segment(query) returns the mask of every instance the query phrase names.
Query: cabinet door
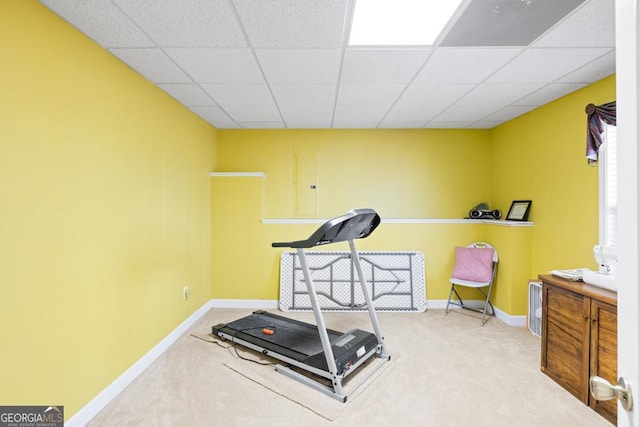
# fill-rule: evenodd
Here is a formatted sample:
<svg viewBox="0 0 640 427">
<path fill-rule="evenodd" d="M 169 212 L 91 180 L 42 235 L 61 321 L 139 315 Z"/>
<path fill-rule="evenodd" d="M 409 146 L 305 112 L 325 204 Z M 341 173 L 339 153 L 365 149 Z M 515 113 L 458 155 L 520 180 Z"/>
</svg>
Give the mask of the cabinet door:
<svg viewBox="0 0 640 427">
<path fill-rule="evenodd" d="M 587 405 L 589 401 L 588 381 L 589 373 L 589 325 L 590 299 L 581 295 L 544 283 L 543 288 L 543 328 L 542 351 L 542 371 Z"/>
<path fill-rule="evenodd" d="M 591 346 L 590 375 L 597 375 L 607 380 L 613 384 L 617 384 L 617 308 L 609 304 L 592 299 L 591 306 Z M 615 424 L 617 419 L 617 400 L 598 401 L 590 397 L 590 406 L 597 412 Z"/>
</svg>

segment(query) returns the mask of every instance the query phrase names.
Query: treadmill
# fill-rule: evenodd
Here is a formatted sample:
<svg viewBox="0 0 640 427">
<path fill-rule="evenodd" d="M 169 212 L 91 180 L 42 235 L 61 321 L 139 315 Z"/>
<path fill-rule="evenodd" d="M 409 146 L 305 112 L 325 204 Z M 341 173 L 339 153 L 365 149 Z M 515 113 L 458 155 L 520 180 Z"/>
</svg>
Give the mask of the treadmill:
<svg viewBox="0 0 640 427">
<path fill-rule="evenodd" d="M 306 240 L 272 243 L 272 247 L 295 248 L 299 257 L 316 324 L 310 324 L 259 310 L 246 317 L 224 324 L 212 326 L 212 334 L 223 340 L 228 340 L 284 362 L 286 366 L 276 364 L 276 371 L 295 379 L 342 402 L 390 359 L 362 270 L 359 256 L 353 240 L 368 237 L 380 223 L 380 216 L 372 209 L 354 209 L 339 217 L 327 221 Z M 326 328 L 304 250 L 308 248 L 345 241 L 348 243 L 373 327 L 374 333 L 353 329 L 343 333 Z M 379 360 L 347 394 L 342 381 L 373 357 Z"/>
</svg>

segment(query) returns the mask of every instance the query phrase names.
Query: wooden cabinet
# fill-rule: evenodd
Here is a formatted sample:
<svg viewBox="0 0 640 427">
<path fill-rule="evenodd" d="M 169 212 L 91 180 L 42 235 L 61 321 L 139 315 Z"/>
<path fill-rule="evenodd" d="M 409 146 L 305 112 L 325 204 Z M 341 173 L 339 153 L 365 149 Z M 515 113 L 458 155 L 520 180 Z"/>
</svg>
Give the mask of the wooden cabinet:
<svg viewBox="0 0 640 427">
<path fill-rule="evenodd" d="M 617 423 L 617 400 L 597 401 L 590 396 L 589 387 L 589 377 L 595 375 L 605 378 L 613 384 L 617 384 L 617 294 L 613 292 L 579 282 L 573 282 L 552 276 L 540 276 L 543 286 L 543 304 L 541 370 L 568 391 L 613 423 Z"/>
</svg>

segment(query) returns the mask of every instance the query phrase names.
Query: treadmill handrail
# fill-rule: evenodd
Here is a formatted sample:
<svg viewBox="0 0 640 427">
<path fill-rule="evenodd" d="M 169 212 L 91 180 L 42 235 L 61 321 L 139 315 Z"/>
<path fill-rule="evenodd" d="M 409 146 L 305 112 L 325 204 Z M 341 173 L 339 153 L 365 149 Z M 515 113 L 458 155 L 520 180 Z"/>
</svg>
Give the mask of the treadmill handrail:
<svg viewBox="0 0 640 427">
<path fill-rule="evenodd" d="M 326 222 L 315 231 L 308 239 L 304 240 L 289 242 L 276 242 L 272 243 L 272 247 L 306 248 L 327 244 L 364 238 L 368 237 L 377 227 L 381 221 L 379 216 L 375 210 L 368 208 L 362 208 L 360 209 L 354 209 L 341 216 L 332 219 Z"/>
</svg>

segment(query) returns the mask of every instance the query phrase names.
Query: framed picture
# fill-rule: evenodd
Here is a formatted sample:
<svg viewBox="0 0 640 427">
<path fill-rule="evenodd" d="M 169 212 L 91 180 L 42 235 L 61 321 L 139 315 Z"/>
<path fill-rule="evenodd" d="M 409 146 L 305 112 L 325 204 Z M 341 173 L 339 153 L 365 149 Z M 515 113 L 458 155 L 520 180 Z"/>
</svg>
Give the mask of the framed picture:
<svg viewBox="0 0 640 427">
<path fill-rule="evenodd" d="M 506 217 L 506 220 L 517 221 L 527 221 L 528 216 L 529 212 L 532 202 L 531 200 L 516 200 L 513 201 Z"/>
</svg>

